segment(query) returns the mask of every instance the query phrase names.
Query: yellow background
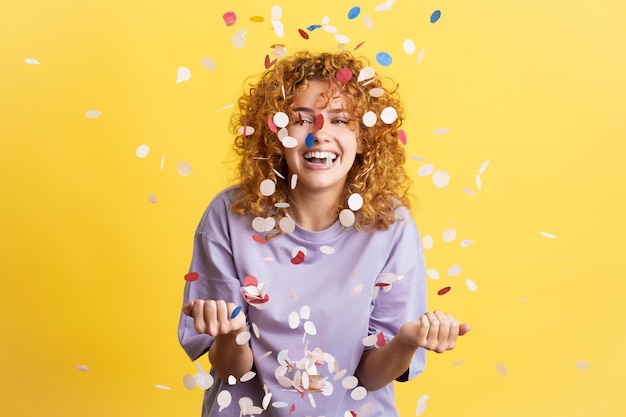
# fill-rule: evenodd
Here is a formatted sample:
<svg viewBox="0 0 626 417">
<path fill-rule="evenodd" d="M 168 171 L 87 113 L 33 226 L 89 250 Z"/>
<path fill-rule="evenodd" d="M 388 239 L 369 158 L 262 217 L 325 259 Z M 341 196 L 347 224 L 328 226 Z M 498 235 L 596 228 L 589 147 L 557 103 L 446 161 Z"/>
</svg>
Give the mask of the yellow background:
<svg viewBox="0 0 626 417">
<path fill-rule="evenodd" d="M 374 11 L 383 1 L 338 2 L 236 1 L 3 0 L 0 6 L 0 273 L 0 414 L 4 416 L 199 416 L 202 391 L 185 389 L 181 378 L 198 371 L 177 344 L 176 327 L 194 228 L 210 198 L 231 181 L 229 117 L 245 77 L 260 72 L 273 44 L 285 44 L 289 53 L 302 48 L 337 49 L 334 35 L 317 28 L 306 41 L 296 32 L 325 18 L 350 40 L 347 50 L 365 41 L 356 52 L 369 58 L 377 70 L 398 80 L 407 110 L 408 168 L 418 201 L 413 210 L 422 234 L 434 240 L 426 255 L 428 266 L 440 272 L 438 281 L 429 277 L 430 307 L 448 310 L 474 326 L 455 351 L 442 355 L 430 354 L 426 372 L 416 380 L 397 386 L 402 417 L 415 416 L 419 398 L 428 395 L 424 416 L 623 416 L 626 411 L 626 355 L 624 262 L 626 147 L 626 7 L 621 0 L 572 1 L 556 0 L 447 2 L 397 0 L 388 11 Z M 450 174 L 450 183 L 442 189 L 417 171 L 427 163 Z M 280 39 L 271 27 L 270 10 L 274 4 L 282 5 L 285 36 Z M 394 63 L 382 68 L 373 58 L 381 50 L 391 54 Z M 236 48 L 230 40 L 238 30 L 247 30 L 244 47 Z M 237 14 L 236 24 L 227 27 L 221 16 L 230 9 Z M 176 82 L 181 65 L 192 71 L 189 81 Z M 351 21 L 346 17 L 351 6 L 361 6 L 361 15 Z M 410 37 L 417 51 L 409 56 L 401 46 Z M 192 165 L 190 176 L 177 173 L 180 161 Z M 457 238 L 447 243 L 441 236 L 446 229 L 456 230 Z M 150 153 L 142 159 L 135 152 L 142 143 L 150 146 Z M 485 160 L 489 162 L 478 189 L 476 177 Z M 441 9 L 441 20 L 431 25 L 430 14 Z M 461 265 L 460 275 L 446 274 L 452 265 Z M 216 69 L 205 69 L 203 60 L 214 59 Z M 90 109 L 102 112 L 98 118 L 86 117 Z M 477 285 L 476 292 L 467 288 L 467 278 Z M 368 30 L 363 17 L 368 15 L 374 25 Z M 436 293 L 448 285 L 451 292 L 441 296 Z"/>
</svg>

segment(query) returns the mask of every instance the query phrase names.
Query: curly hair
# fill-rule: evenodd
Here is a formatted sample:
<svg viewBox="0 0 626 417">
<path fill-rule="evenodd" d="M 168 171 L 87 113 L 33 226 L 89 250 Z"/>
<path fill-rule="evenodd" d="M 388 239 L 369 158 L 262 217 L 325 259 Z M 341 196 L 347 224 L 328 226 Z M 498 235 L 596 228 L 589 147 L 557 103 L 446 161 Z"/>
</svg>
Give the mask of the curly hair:
<svg viewBox="0 0 626 417">
<path fill-rule="evenodd" d="M 348 174 L 344 191 L 335 208 L 337 215 L 343 209 L 350 194 L 359 193 L 363 198 L 363 204 L 357 215 L 354 226 L 360 231 L 386 230 L 397 219 L 394 210 L 399 206 L 410 206 L 408 195 L 410 181 L 403 167 L 406 158 L 404 148 L 399 139 L 399 131 L 404 115 L 397 91 L 397 84 L 390 79 L 377 76 L 367 80 L 357 80 L 362 69 L 369 66 L 367 60 L 355 57 L 347 51 L 334 53 L 301 51 L 289 57 L 282 58 L 260 76 L 248 80 L 249 90 L 238 99 L 238 109 L 231 117 L 231 130 L 235 137 L 233 148 L 239 159 L 239 166 L 236 174 L 239 185 L 239 194 L 230 209 L 236 214 L 268 217 L 273 216 L 277 221 L 286 214 L 280 203 L 290 203 L 289 184 L 283 145 L 267 123 L 278 112 L 289 113 L 295 100 L 299 88 L 312 80 L 324 80 L 337 87 L 350 109 L 358 137 L 364 145 L 364 152 L 357 155 L 353 165 Z M 378 119 L 374 126 L 366 127 L 363 123 L 363 115 L 370 110 L 379 116 L 386 107 L 393 107 L 399 116 L 389 125 Z M 276 183 L 275 192 L 270 196 L 264 195 L 260 189 L 261 181 L 269 179 Z M 337 81 L 337 72 L 346 67 L 354 75 L 346 82 Z M 369 94 L 374 87 L 384 94 Z M 268 237 L 281 233 L 278 226 Z"/>
</svg>

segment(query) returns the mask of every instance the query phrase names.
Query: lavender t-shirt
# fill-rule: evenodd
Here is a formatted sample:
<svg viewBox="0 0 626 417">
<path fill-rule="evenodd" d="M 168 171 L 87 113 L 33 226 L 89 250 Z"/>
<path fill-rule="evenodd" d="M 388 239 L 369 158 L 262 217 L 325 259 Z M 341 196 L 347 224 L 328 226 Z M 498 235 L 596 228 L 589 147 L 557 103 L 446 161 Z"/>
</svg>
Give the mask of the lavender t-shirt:
<svg viewBox="0 0 626 417">
<path fill-rule="evenodd" d="M 217 195 L 207 209 L 196 231 L 193 256 L 190 271 L 199 274 L 199 279 L 185 283 L 184 302 L 195 299 L 221 299 L 241 305 L 247 318 L 248 333 L 243 334 L 240 342 L 250 344 L 254 358 L 254 369 L 240 381 L 221 381 L 213 371 L 214 383 L 204 394 L 203 416 L 319 416 L 334 417 L 348 415 L 397 416 L 392 383 L 377 391 L 366 392 L 355 377 L 355 371 L 364 350 L 377 348 L 393 337 L 404 322 L 417 320 L 426 310 L 426 285 L 423 252 L 418 232 L 409 211 L 402 206 L 395 211 L 398 219 L 387 231 L 365 232 L 344 228 L 337 222 L 325 231 L 313 232 L 296 226 L 294 231 L 266 241 L 252 227 L 253 217 L 232 214 L 229 208 L 238 190 L 232 186 Z M 208 350 L 213 337 L 195 332 L 192 319 L 182 314 L 179 326 L 179 339 L 190 359 L 195 360 Z M 399 380 L 411 379 L 423 371 L 426 352 L 418 348 L 408 370 Z"/>
</svg>

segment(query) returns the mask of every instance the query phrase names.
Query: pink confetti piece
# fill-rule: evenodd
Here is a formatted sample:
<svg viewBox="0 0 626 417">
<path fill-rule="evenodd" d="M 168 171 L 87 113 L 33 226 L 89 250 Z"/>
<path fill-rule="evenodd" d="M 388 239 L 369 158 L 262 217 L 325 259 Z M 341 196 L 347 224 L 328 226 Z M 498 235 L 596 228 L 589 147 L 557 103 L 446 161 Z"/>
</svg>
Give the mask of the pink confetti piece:
<svg viewBox="0 0 626 417">
<path fill-rule="evenodd" d="M 272 118 L 269 118 L 268 121 L 268 126 L 273 133 L 277 133 L 278 132 L 278 128 L 275 124 Z"/>
<path fill-rule="evenodd" d="M 303 39 L 308 40 L 309 38 L 309 36 L 307 32 L 301 29 L 298 29 L 298 31 L 300 35 Z"/>
<path fill-rule="evenodd" d="M 234 12 L 230 11 L 227 12 L 223 14 L 223 19 L 227 26 L 232 26 L 236 21 L 236 15 Z"/>
<path fill-rule="evenodd" d="M 289 409 L 289 414 L 292 414 L 295 410 L 295 404 L 292 403 Z"/>
<path fill-rule="evenodd" d="M 267 240 L 264 238 L 260 236 L 256 235 L 252 235 L 252 239 L 258 243 L 265 244 L 267 243 Z"/>
<path fill-rule="evenodd" d="M 342 83 L 346 83 L 351 79 L 353 75 L 352 71 L 348 68 L 341 68 L 343 69 L 338 70 L 336 74 L 336 77 L 338 81 Z"/>
<path fill-rule="evenodd" d="M 447 293 L 451 290 L 451 287 L 448 286 L 441 289 L 436 293 L 441 296 L 441 295 L 445 295 Z"/>
<path fill-rule="evenodd" d="M 193 282 L 198 280 L 200 278 L 200 274 L 196 272 L 188 272 L 184 277 L 185 281 L 189 282 Z"/>
<path fill-rule="evenodd" d="M 499 374 L 503 376 L 507 376 L 508 374 L 508 370 L 506 366 L 504 364 L 500 363 L 496 363 L 496 370 Z"/>
<path fill-rule="evenodd" d="M 268 69 L 277 62 L 277 59 L 270 60 L 270 58 L 268 54 L 267 56 L 266 54 L 264 63 L 265 69 Z"/>
<path fill-rule="evenodd" d="M 85 365 L 80 365 L 76 366 L 76 369 L 83 372 L 89 372 L 90 370 L 89 366 Z"/>
<path fill-rule="evenodd" d="M 380 331 L 377 335 L 377 340 L 376 345 L 378 348 L 382 347 L 386 344 L 386 340 L 383 333 L 381 332 Z"/>
<path fill-rule="evenodd" d="M 407 144 L 407 139 L 406 134 L 403 129 L 399 129 L 398 132 L 399 139 L 402 144 L 405 145 Z"/>
</svg>

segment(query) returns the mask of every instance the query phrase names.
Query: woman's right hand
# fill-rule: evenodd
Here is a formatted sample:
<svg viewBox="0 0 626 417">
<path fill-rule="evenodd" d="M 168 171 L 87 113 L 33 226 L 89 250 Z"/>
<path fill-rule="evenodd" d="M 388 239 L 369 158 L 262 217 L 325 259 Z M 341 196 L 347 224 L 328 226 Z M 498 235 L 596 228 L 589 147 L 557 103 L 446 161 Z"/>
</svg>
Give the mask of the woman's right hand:
<svg viewBox="0 0 626 417">
<path fill-rule="evenodd" d="M 194 328 L 198 333 L 207 334 L 214 337 L 224 335 L 235 335 L 245 330 L 246 324 L 246 317 L 242 310 L 232 318 L 233 312 L 238 306 L 233 303 L 228 303 L 223 300 L 204 300 L 198 299 L 191 301 L 183 306 L 183 312 L 194 319 Z"/>
</svg>

